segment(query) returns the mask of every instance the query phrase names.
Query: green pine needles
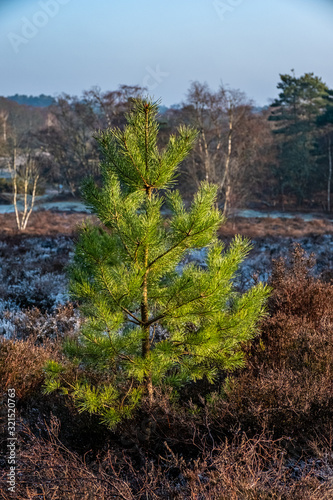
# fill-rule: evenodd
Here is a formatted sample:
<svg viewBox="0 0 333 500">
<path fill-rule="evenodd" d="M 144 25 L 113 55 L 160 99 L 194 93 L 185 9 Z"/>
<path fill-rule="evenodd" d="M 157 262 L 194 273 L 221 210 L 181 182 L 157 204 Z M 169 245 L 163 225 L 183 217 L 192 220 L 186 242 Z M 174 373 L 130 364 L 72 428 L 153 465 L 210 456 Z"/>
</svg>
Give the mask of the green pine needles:
<svg viewBox="0 0 333 500">
<path fill-rule="evenodd" d="M 80 410 L 101 415 L 103 422 L 112 428 L 123 418 L 131 416 L 144 397 L 153 402 L 155 386 L 177 387 L 204 377 L 213 382 L 221 370 L 233 370 L 243 365 L 242 345 L 255 335 L 258 321 L 263 314 L 268 289 L 260 283 L 241 296 L 234 290 L 233 280 L 239 266 L 249 250 L 249 242 L 237 236 L 226 252 L 216 233 L 224 220 L 216 205 L 217 186 L 203 182 L 190 208 L 186 209 L 178 191 L 172 189 L 180 162 L 188 155 L 196 138 L 196 130 L 182 126 L 176 136 L 171 136 L 167 145 L 161 152 L 157 146 L 158 124 L 156 119 L 158 105 L 148 100 L 136 100 L 124 131 L 114 129 L 101 132 L 97 138 L 104 158 L 101 164 L 103 187 L 98 189 L 91 178 L 84 183 L 84 195 L 87 205 L 103 224 L 95 227 L 87 223 L 82 229 L 70 270 L 70 290 L 73 298 L 78 300 L 85 320 L 78 340 L 67 340 L 64 352 L 76 363 L 78 375 L 75 381 L 66 382 L 66 369 L 52 360 L 46 367 L 46 393 L 59 388 L 73 397 Z M 208 247 L 207 267 L 190 264 L 177 268 L 188 250 Z M 168 217 L 161 215 L 165 205 L 173 215 Z"/>
</svg>

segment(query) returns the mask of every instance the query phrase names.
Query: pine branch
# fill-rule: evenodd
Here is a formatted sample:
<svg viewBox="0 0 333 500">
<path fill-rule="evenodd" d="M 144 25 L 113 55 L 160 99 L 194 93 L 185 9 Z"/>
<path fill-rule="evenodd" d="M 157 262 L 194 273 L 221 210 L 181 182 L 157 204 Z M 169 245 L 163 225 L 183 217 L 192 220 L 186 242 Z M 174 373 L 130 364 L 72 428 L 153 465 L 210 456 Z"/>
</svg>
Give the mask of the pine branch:
<svg viewBox="0 0 333 500">
<path fill-rule="evenodd" d="M 133 157 L 130 152 L 129 148 L 128 148 L 126 139 L 124 136 L 123 141 L 124 145 L 127 152 L 130 158 L 135 169 L 138 173 L 142 180 L 146 188 L 150 186 L 149 185 L 143 176 L 136 164 Z"/>
<path fill-rule="evenodd" d="M 126 308 L 119 303 L 115 297 L 110 289 L 106 279 L 102 267 L 101 271 L 104 285 L 105 285 L 109 293 L 114 301 L 118 306 L 118 307 L 122 309 L 122 311 L 129 315 L 134 320 L 135 324 L 139 325 L 143 325 L 144 323 Z"/>
</svg>

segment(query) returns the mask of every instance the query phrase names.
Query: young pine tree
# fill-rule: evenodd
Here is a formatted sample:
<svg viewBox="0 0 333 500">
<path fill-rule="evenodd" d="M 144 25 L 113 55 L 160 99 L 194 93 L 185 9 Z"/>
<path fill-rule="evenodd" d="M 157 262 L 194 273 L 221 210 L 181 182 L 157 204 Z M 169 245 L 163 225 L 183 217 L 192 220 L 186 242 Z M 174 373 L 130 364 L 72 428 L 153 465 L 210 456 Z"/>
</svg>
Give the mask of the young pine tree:
<svg viewBox="0 0 333 500">
<path fill-rule="evenodd" d="M 249 243 L 237 236 L 226 252 L 216 235 L 223 219 L 215 204 L 217 186 L 203 182 L 190 208 L 186 209 L 178 191 L 170 189 L 174 184 L 179 164 L 189 152 L 196 138 L 196 131 L 182 126 L 176 136 L 171 136 L 165 149 L 161 151 L 157 148 L 158 125 L 156 118 L 158 105 L 147 100 L 136 100 L 124 131 L 114 129 L 101 132 L 98 139 L 104 159 L 101 165 L 104 185 L 100 190 L 91 179 L 84 184 L 84 195 L 87 205 L 97 216 L 102 224 L 98 226 L 85 225 L 82 229 L 70 270 L 70 287 L 72 296 L 80 302 L 82 315 L 86 318 L 78 341 L 67 341 L 65 351 L 77 364 L 81 375 L 76 382 L 66 386 L 63 366 L 49 361 L 47 368 L 46 392 L 60 388 L 72 395 L 80 409 L 101 415 L 104 422 L 111 428 L 122 418 L 130 415 L 144 396 L 153 401 L 154 387 L 166 385 L 174 387 L 205 377 L 212 383 L 221 369 L 233 370 L 243 365 L 241 346 L 255 335 L 257 322 L 264 312 L 264 304 L 269 290 L 260 283 L 241 296 L 233 288 L 234 274 L 249 250 Z M 208 247 L 206 268 L 191 264 L 178 266 L 189 249 Z M 173 214 L 168 218 L 161 215 L 165 203 Z"/>
</svg>

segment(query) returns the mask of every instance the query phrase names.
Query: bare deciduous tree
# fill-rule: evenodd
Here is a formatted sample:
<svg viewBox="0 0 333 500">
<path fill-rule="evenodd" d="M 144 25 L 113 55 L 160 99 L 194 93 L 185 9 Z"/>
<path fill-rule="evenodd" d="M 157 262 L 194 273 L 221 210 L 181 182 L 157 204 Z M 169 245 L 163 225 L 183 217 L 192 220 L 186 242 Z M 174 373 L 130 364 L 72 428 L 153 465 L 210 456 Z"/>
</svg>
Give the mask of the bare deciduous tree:
<svg viewBox="0 0 333 500">
<path fill-rule="evenodd" d="M 268 125 L 258 127 L 258 120 L 263 125 L 264 120 L 253 112 L 253 103 L 247 99 L 244 93 L 234 89 L 229 89 L 221 84 L 217 92 L 212 92 L 206 83 L 193 82 L 187 94 L 187 100 L 183 107 L 183 112 L 187 118 L 187 122 L 199 129 L 199 136 L 194 153 L 186 164 L 187 173 L 198 186 L 202 179 L 219 185 L 219 197 L 224 203 L 224 215 L 229 212 L 241 191 L 245 189 L 243 178 L 246 170 L 253 167 L 253 159 L 256 155 L 262 141 L 255 134 L 263 134 Z M 250 188 L 247 174 L 247 190 Z"/>
<path fill-rule="evenodd" d="M 0 119 L 2 126 L 2 136 L 4 144 L 6 144 L 7 140 L 7 123 L 9 115 L 9 112 L 3 109 L 4 110 L 0 110 Z"/>
<path fill-rule="evenodd" d="M 99 123 L 99 128 L 103 129 L 104 128 L 123 125 L 125 122 L 125 114 L 130 110 L 131 102 L 134 99 L 140 98 L 147 89 L 138 85 L 120 85 L 117 90 L 102 92 L 99 87 L 94 87 L 88 91 L 85 91 L 83 95 L 86 102 L 92 106 L 96 113 Z"/>
<path fill-rule="evenodd" d="M 12 178 L 13 186 L 13 202 L 15 211 L 17 226 L 20 231 L 25 230 L 34 206 L 36 194 L 37 185 L 39 178 L 39 174 L 36 162 L 33 158 L 28 157 L 23 165 L 17 166 L 17 149 L 14 145 L 12 162 L 9 166 Z M 23 203 L 23 207 L 22 212 L 19 208 L 18 203 L 20 197 Z M 22 190 L 22 194 L 18 192 Z"/>
</svg>

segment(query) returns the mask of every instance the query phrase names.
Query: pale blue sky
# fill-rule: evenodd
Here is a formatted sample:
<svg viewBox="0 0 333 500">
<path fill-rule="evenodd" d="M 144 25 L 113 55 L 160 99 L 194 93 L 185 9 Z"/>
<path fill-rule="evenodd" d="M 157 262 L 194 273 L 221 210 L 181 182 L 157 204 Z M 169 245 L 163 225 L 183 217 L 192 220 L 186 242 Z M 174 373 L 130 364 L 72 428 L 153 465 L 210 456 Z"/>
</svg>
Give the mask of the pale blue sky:
<svg viewBox="0 0 333 500">
<path fill-rule="evenodd" d="M 260 105 L 268 104 L 270 98 L 276 97 L 279 73 L 288 73 L 294 67 L 297 75 L 312 71 L 333 88 L 333 0 L 97 0 L 0 0 L 0 95 L 11 95 L 17 93 L 37 95 L 43 93 L 54 95 L 63 92 L 79 95 L 96 84 L 104 90 L 113 90 L 120 84 L 148 85 L 149 93 L 167 105 L 182 102 L 191 80 L 206 81 L 215 90 L 221 81 L 233 88 L 239 88 Z"/>
</svg>

